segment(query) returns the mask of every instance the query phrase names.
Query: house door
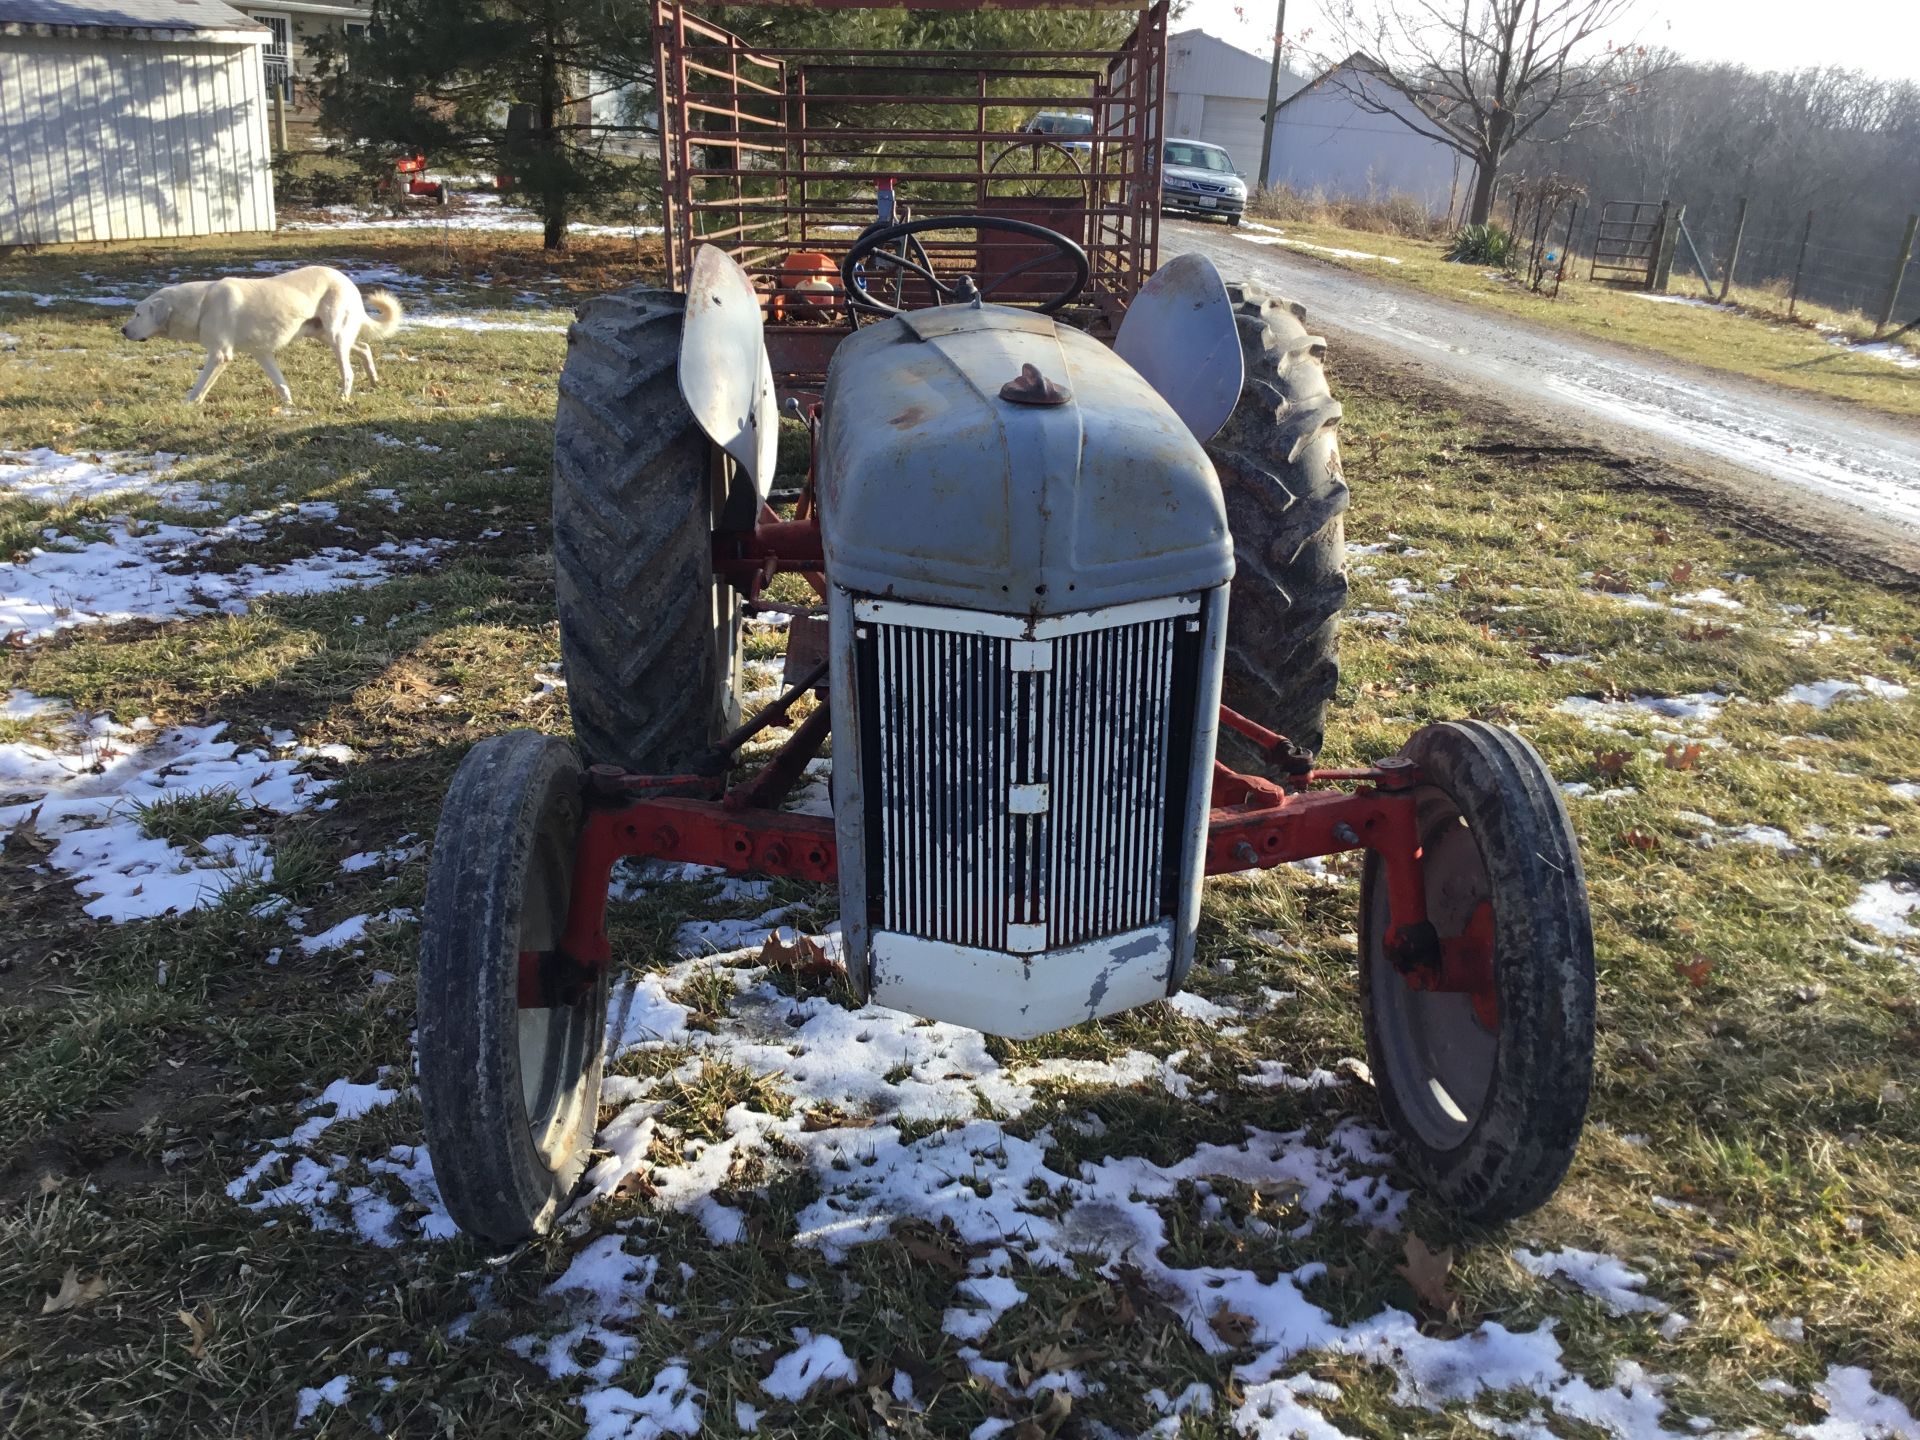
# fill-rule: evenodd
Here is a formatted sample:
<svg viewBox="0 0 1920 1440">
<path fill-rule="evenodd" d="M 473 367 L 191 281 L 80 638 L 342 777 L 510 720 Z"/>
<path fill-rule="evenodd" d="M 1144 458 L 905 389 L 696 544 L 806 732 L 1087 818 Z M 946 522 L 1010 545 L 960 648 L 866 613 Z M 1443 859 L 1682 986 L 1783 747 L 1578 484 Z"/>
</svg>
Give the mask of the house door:
<svg viewBox="0 0 1920 1440">
<path fill-rule="evenodd" d="M 265 82 L 269 95 L 277 89 L 289 103 L 293 98 L 291 59 L 291 22 L 289 16 L 254 13 L 251 17 L 268 28 L 270 37 L 263 53 Z"/>
</svg>

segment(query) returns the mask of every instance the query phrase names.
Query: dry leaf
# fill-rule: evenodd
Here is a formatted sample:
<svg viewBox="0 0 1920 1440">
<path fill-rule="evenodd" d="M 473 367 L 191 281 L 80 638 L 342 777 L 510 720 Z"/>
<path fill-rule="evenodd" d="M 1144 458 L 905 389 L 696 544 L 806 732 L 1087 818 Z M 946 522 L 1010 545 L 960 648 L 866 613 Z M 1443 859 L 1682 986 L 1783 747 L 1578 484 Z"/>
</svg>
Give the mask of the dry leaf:
<svg viewBox="0 0 1920 1440">
<path fill-rule="evenodd" d="M 1621 842 L 1637 850 L 1648 852 L 1658 848 L 1659 843 L 1657 837 L 1639 827 L 1635 827 L 1623 833 L 1619 838 Z"/>
<path fill-rule="evenodd" d="M 869 1128 L 874 1124 L 873 1117 L 849 1115 L 832 1106 L 822 1106 L 802 1112 L 802 1130 L 808 1134 L 832 1129 Z"/>
<path fill-rule="evenodd" d="M 210 1302 L 202 1302 L 194 1311 L 176 1310 L 176 1316 L 187 1329 L 191 1338 L 187 1353 L 195 1360 L 205 1359 L 206 1347 L 217 1326 L 216 1314 Z"/>
<path fill-rule="evenodd" d="M 1713 961 L 1697 954 L 1689 961 L 1674 960 L 1672 964 L 1675 974 L 1685 977 L 1694 989 L 1703 989 L 1708 984 L 1713 968 Z"/>
<path fill-rule="evenodd" d="M 1653 529 L 1652 538 L 1655 544 L 1663 545 L 1672 543 L 1673 537 L 1672 532 L 1662 525 Z"/>
<path fill-rule="evenodd" d="M 1664 764 L 1669 770 L 1684 771 L 1696 768 L 1702 756 L 1702 747 L 1696 743 L 1688 743 L 1682 746 L 1670 741 L 1665 748 Z"/>
<path fill-rule="evenodd" d="M 1594 755 L 1595 767 L 1602 776 L 1609 779 L 1618 777 L 1623 771 L 1632 758 L 1629 752 L 1615 750 L 1611 751 L 1596 751 Z"/>
<path fill-rule="evenodd" d="M 1729 626 L 1713 624 L 1694 624 L 1689 627 L 1685 637 L 1689 641 L 1698 642 L 1723 640 L 1732 633 Z"/>
<path fill-rule="evenodd" d="M 49 1172 L 42 1174 L 38 1182 L 39 1195 L 45 1196 L 57 1193 L 64 1187 L 64 1178 Z"/>
<path fill-rule="evenodd" d="M 103 1276 L 96 1275 L 83 1281 L 76 1267 L 70 1265 L 65 1272 L 58 1291 L 46 1297 L 39 1313 L 48 1315 L 71 1312 L 93 1302 L 106 1293 L 107 1284 Z"/>
<path fill-rule="evenodd" d="M 1694 573 L 1694 568 L 1692 562 L 1682 562 L 1674 567 L 1670 573 L 1669 580 L 1670 584 L 1677 587 L 1689 583 Z"/>
<path fill-rule="evenodd" d="M 1452 1249 L 1431 1250 L 1418 1236 L 1410 1234 L 1406 1237 L 1403 1263 L 1397 1268 L 1420 1300 L 1436 1313 L 1443 1315 L 1451 1313 L 1458 1303 L 1458 1298 L 1449 1288 L 1447 1283 L 1454 1257 Z"/>
<path fill-rule="evenodd" d="M 770 969 L 790 972 L 803 977 L 829 976 L 837 972 L 838 967 L 828 956 L 824 946 L 812 937 L 801 936 L 791 945 L 783 942 L 777 932 L 768 935 L 759 956 L 760 963 Z"/>
<path fill-rule="evenodd" d="M 896 1232 L 896 1237 L 908 1254 L 918 1261 L 932 1265 L 951 1274 L 964 1273 L 965 1264 L 949 1245 L 938 1235 L 924 1232 Z"/>
<path fill-rule="evenodd" d="M 1232 1348 L 1242 1348 L 1251 1344 L 1258 1325 L 1252 1317 L 1223 1305 L 1209 1317 L 1209 1326 L 1223 1342 Z"/>
<path fill-rule="evenodd" d="M 1627 593 L 1632 591 L 1634 587 L 1631 581 L 1606 568 L 1602 568 L 1594 572 L 1593 584 L 1596 589 L 1606 593 Z"/>
</svg>

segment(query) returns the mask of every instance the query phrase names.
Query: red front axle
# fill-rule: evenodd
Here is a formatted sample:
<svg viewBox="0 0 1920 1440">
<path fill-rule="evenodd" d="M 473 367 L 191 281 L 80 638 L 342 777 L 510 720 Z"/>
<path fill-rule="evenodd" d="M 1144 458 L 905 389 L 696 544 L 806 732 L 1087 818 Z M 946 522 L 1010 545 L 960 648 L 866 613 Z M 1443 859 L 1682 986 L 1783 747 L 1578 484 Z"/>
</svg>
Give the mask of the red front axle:
<svg viewBox="0 0 1920 1440">
<path fill-rule="evenodd" d="M 1302 773 L 1287 787 L 1216 765 L 1205 857 L 1207 875 L 1229 874 L 1362 849 L 1377 855 L 1385 869 L 1389 914 L 1386 954 L 1412 988 L 1473 994 L 1477 1011 L 1489 1026 L 1498 1018 L 1492 991 L 1492 932 L 1479 913 L 1459 937 L 1439 937 L 1429 921 L 1415 791 L 1422 778 L 1409 762 L 1390 761 L 1366 770 Z M 826 882 L 838 875 L 834 823 L 826 817 L 774 810 L 825 733 L 824 705 L 798 727 L 793 741 L 757 776 L 722 796 L 661 795 L 658 790 L 714 786 L 694 776 L 640 777 L 600 768 L 589 777 L 587 815 L 575 854 L 568 924 L 559 949 L 568 970 L 588 979 L 611 960 L 605 915 L 613 866 L 623 858 L 661 858 L 724 870 Z M 528 956 L 521 1004 L 550 1004 L 553 983 L 541 969 L 542 957 Z M 1307 790 L 1305 785 L 1337 780 L 1361 784 L 1357 791 Z M 1223 710 L 1223 722 L 1242 730 L 1239 716 Z M 644 798 L 627 799 L 635 791 L 655 791 Z"/>
</svg>

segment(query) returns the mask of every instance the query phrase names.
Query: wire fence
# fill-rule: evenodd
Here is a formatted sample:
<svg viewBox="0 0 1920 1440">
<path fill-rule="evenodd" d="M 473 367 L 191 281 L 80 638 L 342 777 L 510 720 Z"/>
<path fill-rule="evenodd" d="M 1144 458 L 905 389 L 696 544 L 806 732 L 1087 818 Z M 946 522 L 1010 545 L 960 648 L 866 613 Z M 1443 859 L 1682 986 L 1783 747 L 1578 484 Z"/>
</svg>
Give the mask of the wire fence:
<svg viewBox="0 0 1920 1440">
<path fill-rule="evenodd" d="M 1906 227 L 1895 222 L 1877 234 L 1823 222 L 1819 210 L 1794 215 L 1750 213 L 1740 243 L 1734 287 L 1787 286 L 1802 300 L 1837 310 L 1859 312 L 1878 321 L 1894 288 L 1895 267 L 1900 267 L 1898 301 L 1892 321 L 1896 327 L 1920 313 L 1920 246 L 1910 246 L 1902 262 Z M 1735 214 L 1689 217 L 1689 227 L 1709 264 L 1715 269 L 1714 284 L 1723 283 L 1732 253 L 1737 218 Z"/>
</svg>

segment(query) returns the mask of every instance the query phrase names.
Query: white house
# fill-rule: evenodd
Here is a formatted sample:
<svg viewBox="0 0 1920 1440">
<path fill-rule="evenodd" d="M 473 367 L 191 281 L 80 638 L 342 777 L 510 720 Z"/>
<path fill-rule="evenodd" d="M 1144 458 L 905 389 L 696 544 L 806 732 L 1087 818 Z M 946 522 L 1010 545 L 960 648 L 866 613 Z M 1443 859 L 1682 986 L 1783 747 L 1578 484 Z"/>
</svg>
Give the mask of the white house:
<svg viewBox="0 0 1920 1440">
<path fill-rule="evenodd" d="M 1358 51 L 1291 94 L 1275 110 L 1273 152 L 1267 182 L 1339 197 L 1366 198 L 1401 193 L 1413 196 L 1436 213 L 1448 212 L 1473 180 L 1472 167 L 1456 150 L 1409 127 L 1397 114 L 1419 115 L 1405 98 L 1379 80 L 1382 65 Z M 1374 102 L 1396 113 L 1378 113 L 1368 105 Z"/>
<path fill-rule="evenodd" d="M 1165 129 L 1166 137 L 1199 140 L 1225 147 L 1241 172 L 1251 179 L 1259 167 L 1262 145 L 1261 119 L 1267 107 L 1271 58 L 1254 55 L 1197 29 L 1179 32 L 1168 36 Z M 1279 94 L 1285 97 L 1307 82 L 1283 70 Z"/>
<path fill-rule="evenodd" d="M 178 237 L 272 229 L 275 223 L 261 54 L 269 32 L 218 0 L 0 0 L 0 246 Z"/>
</svg>

